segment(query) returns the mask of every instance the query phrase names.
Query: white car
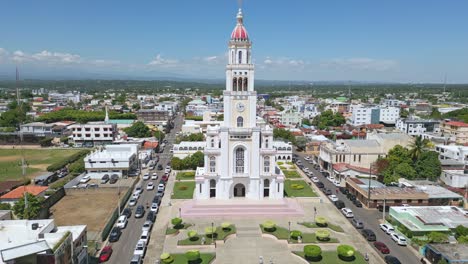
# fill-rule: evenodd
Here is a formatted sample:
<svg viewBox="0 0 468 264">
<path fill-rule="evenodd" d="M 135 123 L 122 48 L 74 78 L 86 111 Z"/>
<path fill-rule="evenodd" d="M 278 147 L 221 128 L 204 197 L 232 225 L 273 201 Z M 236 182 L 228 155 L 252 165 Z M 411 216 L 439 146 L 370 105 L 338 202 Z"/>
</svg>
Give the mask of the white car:
<svg viewBox="0 0 468 264">
<path fill-rule="evenodd" d="M 399 245 L 404 246 L 408 245 L 407 244 L 406 238 L 395 233 L 394 233 L 390 234 L 390 235 L 392 239 L 393 240 Z"/>
<path fill-rule="evenodd" d="M 338 187 L 342 186 L 340 185 L 340 181 L 336 180 L 332 182 L 334 183 L 333 184 Z"/>
<path fill-rule="evenodd" d="M 149 231 L 142 231 L 142 233 L 139 240 L 142 241 L 146 242 L 145 243 L 145 244 L 149 244 L 148 243 L 150 237 L 150 235 Z"/>
<path fill-rule="evenodd" d="M 303 160 L 307 160 L 307 161 L 311 159 L 309 156 L 307 156 L 303 158 L 305 159 Z"/>
<path fill-rule="evenodd" d="M 135 206 L 137 203 L 137 199 L 133 198 L 131 198 L 129 202 L 129 206 Z"/>
<path fill-rule="evenodd" d="M 164 191 L 165 187 L 164 184 L 160 183 L 158 186 L 158 191 Z"/>
<path fill-rule="evenodd" d="M 143 176 L 143 180 L 147 180 L 151 178 L 150 177 L 149 173 L 145 173 Z"/>
<path fill-rule="evenodd" d="M 140 196 L 141 195 L 137 192 L 134 192 L 132 196 L 133 199 L 138 200 Z"/>
<path fill-rule="evenodd" d="M 149 182 L 147 185 L 147 188 L 145 189 L 150 190 L 154 190 L 155 186 L 153 182 Z"/>
<path fill-rule="evenodd" d="M 170 173 L 171 171 L 171 169 L 170 168 L 166 168 L 165 171 L 165 173 Z"/>
<path fill-rule="evenodd" d="M 313 177 L 311 178 L 314 183 L 316 183 L 320 181 L 317 177 Z"/>
<path fill-rule="evenodd" d="M 341 211 L 344 216 L 348 218 L 352 218 L 354 217 L 353 213 L 351 209 L 344 207 L 346 208 L 342 208 Z"/>
<path fill-rule="evenodd" d="M 146 252 L 146 244 L 145 242 L 140 240 L 141 241 L 138 241 L 135 247 L 134 254 L 135 255 L 139 255 L 143 257 L 144 257 L 144 256 Z"/>
<path fill-rule="evenodd" d="M 331 182 L 332 182 L 336 179 L 332 176 L 330 176 L 326 178 Z"/>
<path fill-rule="evenodd" d="M 150 210 L 150 211 L 155 212 L 157 212 L 159 207 L 158 208 L 158 204 L 156 203 L 152 203 Z"/>
<path fill-rule="evenodd" d="M 151 177 L 151 180 L 157 180 L 158 178 L 158 177 L 157 173 L 153 173 Z"/>
<path fill-rule="evenodd" d="M 82 183 L 87 183 L 91 179 L 89 175 L 85 175 L 85 176 L 81 178 L 79 182 Z"/>
<path fill-rule="evenodd" d="M 146 221 L 145 221 L 142 227 L 142 231 L 150 231 L 152 227 L 153 223 L 153 222 L 148 220 Z"/>
<path fill-rule="evenodd" d="M 335 195 L 330 195 L 328 196 L 330 200 L 334 202 L 339 200 L 337 196 Z"/>
<path fill-rule="evenodd" d="M 122 229 L 124 229 L 126 227 L 127 223 L 127 217 L 124 215 L 122 215 L 118 218 L 116 226 Z"/>
<path fill-rule="evenodd" d="M 394 233 L 395 230 L 393 226 L 388 224 L 381 224 L 379 225 L 382 230 L 387 234 L 391 234 Z"/>
</svg>

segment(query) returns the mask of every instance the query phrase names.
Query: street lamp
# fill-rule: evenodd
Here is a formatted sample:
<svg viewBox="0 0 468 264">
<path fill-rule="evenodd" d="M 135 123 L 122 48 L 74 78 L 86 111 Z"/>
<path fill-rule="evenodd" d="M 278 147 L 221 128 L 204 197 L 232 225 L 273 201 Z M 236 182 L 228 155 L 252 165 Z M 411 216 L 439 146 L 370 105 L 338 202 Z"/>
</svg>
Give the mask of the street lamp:
<svg viewBox="0 0 468 264">
<path fill-rule="evenodd" d="M 291 235 L 291 223 L 289 220 L 288 225 L 288 232 L 289 234 L 288 239 L 288 243 L 290 241 Z"/>
<path fill-rule="evenodd" d="M 181 208 L 179 207 L 178 211 L 179 209 L 179 218 L 183 218 L 181 216 Z"/>
<path fill-rule="evenodd" d="M 211 231 L 212 244 L 214 244 L 214 224 L 212 221 L 211 226 L 211 230 L 212 232 Z"/>
</svg>

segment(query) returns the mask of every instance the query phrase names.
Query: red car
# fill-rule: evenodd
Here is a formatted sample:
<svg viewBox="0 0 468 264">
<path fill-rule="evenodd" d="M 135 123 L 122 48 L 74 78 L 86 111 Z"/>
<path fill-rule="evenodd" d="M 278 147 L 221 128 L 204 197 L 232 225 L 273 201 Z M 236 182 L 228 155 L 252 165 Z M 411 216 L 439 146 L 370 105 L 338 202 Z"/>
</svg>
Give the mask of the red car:
<svg viewBox="0 0 468 264">
<path fill-rule="evenodd" d="M 110 257 L 112 254 L 113 250 L 111 246 L 107 246 L 102 249 L 99 257 L 99 261 L 100 263 L 108 261 Z"/>
<path fill-rule="evenodd" d="M 168 180 L 169 176 L 169 174 L 165 173 L 167 174 L 164 174 L 161 179 L 161 180 L 166 182 Z"/>
<path fill-rule="evenodd" d="M 374 245 L 382 254 L 389 254 L 390 252 L 389 248 L 382 242 L 376 241 L 375 240 Z"/>
</svg>

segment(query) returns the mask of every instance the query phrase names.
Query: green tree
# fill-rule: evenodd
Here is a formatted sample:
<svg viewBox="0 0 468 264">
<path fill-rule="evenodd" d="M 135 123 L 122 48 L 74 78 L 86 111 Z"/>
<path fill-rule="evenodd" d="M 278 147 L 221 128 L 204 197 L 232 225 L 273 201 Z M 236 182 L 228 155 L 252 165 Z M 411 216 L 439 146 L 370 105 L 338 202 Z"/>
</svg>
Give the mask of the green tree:
<svg viewBox="0 0 468 264">
<path fill-rule="evenodd" d="M 133 124 L 133 125 L 129 127 L 124 129 L 124 133 L 125 131 L 129 137 L 133 137 L 140 138 L 149 137 L 151 136 L 151 132 L 149 128 L 143 122 L 139 121 L 134 123 Z"/>
<path fill-rule="evenodd" d="M 401 163 L 396 166 L 394 170 L 394 174 L 399 178 L 414 179 L 416 175 L 416 171 L 415 170 L 410 164 L 406 163 Z"/>
<path fill-rule="evenodd" d="M 400 117 L 402 118 L 406 118 L 410 115 L 409 114 L 408 110 L 404 109 L 401 109 L 400 112 Z"/>
<path fill-rule="evenodd" d="M 13 209 L 14 214 L 19 218 L 22 219 L 34 219 L 37 217 L 42 206 L 42 202 L 43 198 L 38 198 L 29 193 L 26 193 L 27 207 L 26 209 L 25 206 L 25 201 L 24 196 L 14 204 Z"/>
<path fill-rule="evenodd" d="M 52 139 L 54 139 L 50 137 L 46 137 L 42 139 L 39 142 L 42 148 L 43 147 L 47 147 L 52 146 Z"/>
<path fill-rule="evenodd" d="M 327 127 L 334 126 L 339 126 L 344 125 L 346 121 L 344 117 L 339 113 L 335 113 L 334 114 L 332 110 L 326 110 L 321 113 L 321 114 L 317 116 L 312 120 L 312 124 L 320 129 L 326 129 Z"/>
<path fill-rule="evenodd" d="M 0 210 L 9 210 L 11 209 L 11 205 L 8 203 L 0 203 Z"/>
<path fill-rule="evenodd" d="M 415 162 L 414 167 L 419 178 L 423 177 L 433 181 L 437 180 L 441 173 L 442 172 L 441 163 L 438 157 L 438 153 L 434 151 L 426 151 L 421 154 L 421 155 L 419 159 Z"/>
<path fill-rule="evenodd" d="M 430 243 L 447 243 L 449 238 L 447 234 L 440 232 L 430 232 L 427 236 L 428 239 Z"/>
<path fill-rule="evenodd" d="M 301 150 L 301 151 L 306 149 L 307 140 L 306 138 L 301 136 L 302 137 L 297 137 L 296 140 L 296 145 L 299 150 Z"/>
<path fill-rule="evenodd" d="M 430 117 L 434 119 L 440 119 L 442 118 L 442 114 L 440 112 L 437 107 L 434 107 L 431 112 Z"/>
<path fill-rule="evenodd" d="M 312 124 L 309 119 L 304 118 L 303 120 L 302 118 L 302 124 L 304 125 L 311 126 Z"/>
<path fill-rule="evenodd" d="M 155 131 L 153 131 L 153 137 L 154 137 L 161 141 L 165 138 L 165 133 L 159 130 Z"/>
<path fill-rule="evenodd" d="M 417 136 L 414 140 L 410 145 L 410 156 L 414 162 L 415 161 L 418 160 L 421 156 L 423 152 L 427 147 L 430 141 L 426 139 L 423 139 L 422 136 Z"/>
<path fill-rule="evenodd" d="M 457 238 L 461 236 L 468 236 L 468 227 L 466 227 L 462 225 L 458 225 L 454 230 L 455 236 Z"/>
<path fill-rule="evenodd" d="M 132 105 L 132 109 L 135 111 L 141 110 L 139 109 L 141 108 L 139 103 L 135 103 Z"/>
<path fill-rule="evenodd" d="M 273 137 L 276 139 L 283 139 L 284 141 L 288 141 L 293 143 L 294 145 L 295 143 L 295 136 L 288 130 L 280 128 L 275 128 L 273 131 Z"/>
</svg>

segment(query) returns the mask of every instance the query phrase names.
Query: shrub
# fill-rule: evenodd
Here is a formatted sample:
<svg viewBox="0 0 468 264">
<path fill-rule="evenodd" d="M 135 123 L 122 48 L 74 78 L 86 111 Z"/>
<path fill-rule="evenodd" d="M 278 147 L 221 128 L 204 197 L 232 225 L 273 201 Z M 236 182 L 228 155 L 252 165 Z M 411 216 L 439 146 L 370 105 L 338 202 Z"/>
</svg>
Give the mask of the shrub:
<svg viewBox="0 0 468 264">
<path fill-rule="evenodd" d="M 268 220 L 266 221 L 262 224 L 262 225 L 265 230 L 265 231 L 270 232 L 274 232 L 276 229 L 276 225 L 273 221 L 269 220 Z"/>
<path fill-rule="evenodd" d="M 192 230 L 189 230 L 187 234 L 190 240 L 196 240 L 198 233 L 196 231 Z"/>
<path fill-rule="evenodd" d="M 304 246 L 304 252 L 306 259 L 312 259 L 319 258 L 321 255 L 322 251 L 320 247 L 316 245 L 308 245 Z"/>
<path fill-rule="evenodd" d="M 173 218 L 171 221 L 172 224 L 176 229 L 181 227 L 182 225 L 183 220 L 181 218 L 175 217 L 177 218 Z"/>
<path fill-rule="evenodd" d="M 216 228 L 214 227 L 207 227 L 205 228 L 205 232 L 207 235 L 211 235 L 215 233 L 216 233 Z"/>
<path fill-rule="evenodd" d="M 45 196 L 50 196 L 55 193 L 55 190 L 48 190 L 45 192 Z"/>
<path fill-rule="evenodd" d="M 288 161 L 287 163 L 286 161 L 286 164 L 291 165 L 293 165 L 293 162 Z"/>
<path fill-rule="evenodd" d="M 279 166 L 280 169 L 284 171 L 284 170 L 288 169 L 284 166 Z"/>
<path fill-rule="evenodd" d="M 190 262 L 192 262 L 196 261 L 200 259 L 200 252 L 197 250 L 190 250 L 185 253 L 185 255 L 190 264 Z"/>
<path fill-rule="evenodd" d="M 229 230 L 231 229 L 231 225 L 233 225 L 229 222 L 223 222 L 221 225 L 222 229 L 225 230 Z"/>
<path fill-rule="evenodd" d="M 298 236 L 302 236 L 302 232 L 298 230 L 293 230 L 292 232 L 291 230 L 290 236 L 291 238 L 296 240 L 300 237 Z"/>
<path fill-rule="evenodd" d="M 171 263 L 175 260 L 174 259 L 169 253 L 162 253 L 160 256 L 160 258 L 163 264 L 164 263 Z"/>
<path fill-rule="evenodd" d="M 47 167 L 47 171 L 52 172 L 54 172 L 64 167 L 68 164 L 73 163 L 78 160 L 81 159 L 82 159 L 91 151 L 89 150 L 82 150 L 70 156 L 63 159 L 59 160 L 52 164 Z"/>
<path fill-rule="evenodd" d="M 326 227 L 328 223 L 327 224 L 327 219 L 325 217 L 321 216 L 317 216 L 316 218 L 315 216 L 315 222 L 317 225 L 318 226 L 322 227 Z"/>
<path fill-rule="evenodd" d="M 188 186 L 182 185 L 177 188 L 182 191 L 184 190 L 187 190 L 189 188 L 187 187 Z"/>
<path fill-rule="evenodd" d="M 330 239 L 330 232 L 328 230 L 322 229 L 320 229 L 316 231 L 316 236 L 318 240 L 322 241 L 326 241 Z"/>
<path fill-rule="evenodd" d="M 279 165 L 279 166 L 284 164 L 284 162 L 279 161 L 278 160 L 277 165 Z"/>
<path fill-rule="evenodd" d="M 344 244 L 343 245 L 339 245 L 337 248 L 337 253 L 340 258 L 341 259 L 345 260 L 349 260 L 354 259 L 355 250 L 352 246 Z"/>
<path fill-rule="evenodd" d="M 294 183 L 295 184 L 291 184 L 291 188 L 297 190 L 305 189 L 304 188 L 304 186 L 303 185 Z"/>
<path fill-rule="evenodd" d="M 11 205 L 8 203 L 0 203 L 0 210 L 11 210 Z"/>
</svg>

